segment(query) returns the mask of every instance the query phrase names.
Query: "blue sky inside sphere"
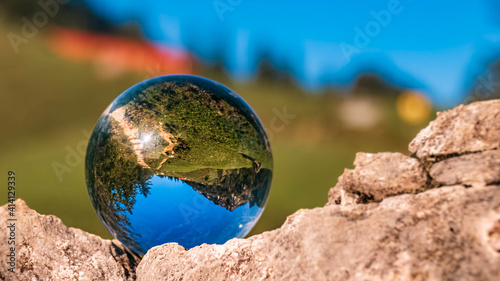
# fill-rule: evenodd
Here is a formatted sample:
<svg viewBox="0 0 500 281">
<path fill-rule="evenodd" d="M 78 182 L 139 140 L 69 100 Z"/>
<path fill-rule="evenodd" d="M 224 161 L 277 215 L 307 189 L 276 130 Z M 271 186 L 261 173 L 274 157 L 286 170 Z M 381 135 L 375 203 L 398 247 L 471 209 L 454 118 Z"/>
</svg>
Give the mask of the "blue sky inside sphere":
<svg viewBox="0 0 500 281">
<path fill-rule="evenodd" d="M 175 242 L 188 249 L 205 243 L 212 244 L 223 244 L 228 240 L 236 237 L 241 238 L 248 234 L 258 220 L 264 209 L 256 205 L 250 206 L 250 202 L 240 206 L 231 211 L 211 201 L 187 184 L 179 180 L 166 177 L 161 178 L 155 175 L 149 181 L 151 189 L 147 196 L 140 194 L 134 198 L 136 201 L 132 212 L 123 212 L 130 224 L 130 230 L 133 234 L 137 243 L 143 248 L 144 252 L 153 247 L 169 242 Z"/>
<path fill-rule="evenodd" d="M 462 102 L 471 91 L 477 76 L 484 75 L 483 80 L 496 85 L 485 73 L 489 65 L 500 57 L 500 4 L 492 0 L 469 1 L 393 0 L 366 1 L 312 0 L 308 1 L 220 0 L 211 1 L 201 0 L 186 1 L 148 0 L 85 0 L 95 12 L 110 21 L 119 24 L 138 22 L 146 38 L 158 44 L 184 49 L 192 52 L 208 65 L 221 61 L 230 75 L 237 80 L 246 81 L 256 76 L 260 61 L 264 57 L 270 61 L 276 69 L 288 72 L 307 90 L 321 90 L 327 87 L 349 87 L 361 73 L 376 73 L 395 86 L 423 91 L 437 107 L 451 107 Z"/>
</svg>

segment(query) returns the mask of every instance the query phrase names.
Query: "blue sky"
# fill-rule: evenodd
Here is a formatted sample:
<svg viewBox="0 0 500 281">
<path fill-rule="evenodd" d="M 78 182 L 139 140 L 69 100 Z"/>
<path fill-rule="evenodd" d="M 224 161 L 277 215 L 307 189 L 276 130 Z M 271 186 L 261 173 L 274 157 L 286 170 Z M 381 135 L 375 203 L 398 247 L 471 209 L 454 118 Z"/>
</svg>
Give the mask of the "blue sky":
<svg viewBox="0 0 500 281">
<path fill-rule="evenodd" d="M 168 242 L 176 242 L 186 248 L 191 248 L 206 243 L 222 244 L 235 237 L 242 238 L 248 234 L 264 210 L 256 205 L 250 207 L 250 202 L 231 211 L 211 201 L 187 184 L 179 180 L 173 180 L 167 177 L 162 178 L 155 175 L 148 182 L 151 188 L 147 197 L 140 194 L 135 197 L 135 202 L 132 213 L 125 211 L 138 244 L 146 251 L 150 248 Z M 136 252 L 143 252 L 137 248 Z"/>
<path fill-rule="evenodd" d="M 439 107 L 449 107 L 461 102 L 472 89 L 474 79 L 486 71 L 486 67 L 500 56 L 500 5 L 492 0 L 467 1 L 463 0 L 402 0 L 366 1 L 312 0 L 308 1 L 216 0 L 169 1 L 165 0 L 85 0 L 93 10 L 112 22 L 118 23 L 139 22 L 146 38 L 157 43 L 189 50 L 209 64 L 221 61 L 234 79 L 247 80 L 255 76 L 260 59 L 265 56 L 279 69 L 289 71 L 305 89 L 318 90 L 328 86 L 349 87 L 361 73 L 370 72 L 377 73 L 396 86 L 421 90 Z"/>
</svg>

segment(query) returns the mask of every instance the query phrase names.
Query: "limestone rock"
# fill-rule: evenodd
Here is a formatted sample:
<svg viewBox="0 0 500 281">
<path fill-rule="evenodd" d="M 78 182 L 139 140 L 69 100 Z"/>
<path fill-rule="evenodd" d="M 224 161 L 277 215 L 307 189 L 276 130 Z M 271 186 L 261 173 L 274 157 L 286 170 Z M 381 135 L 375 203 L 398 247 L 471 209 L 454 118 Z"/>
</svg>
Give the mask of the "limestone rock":
<svg viewBox="0 0 500 281">
<path fill-rule="evenodd" d="M 135 269 L 139 261 L 137 257 L 116 240 L 106 240 L 78 229 L 66 227 L 59 218 L 49 215 L 41 215 L 28 207 L 24 201 L 18 198 L 15 202 L 15 215 L 17 219 L 15 232 L 16 264 L 15 274 L 8 271 L 7 256 L 10 246 L 6 243 L 9 233 L 5 230 L 0 232 L 0 241 L 2 241 L 0 248 L 0 279 L 9 280 L 135 280 Z M 0 207 L 0 224 L 5 227 L 9 218 L 7 205 Z"/>
<path fill-rule="evenodd" d="M 471 154 L 463 155 L 458 157 L 454 157 L 444 160 L 433 165 L 430 170 L 430 175 L 435 182 L 446 185 L 464 184 L 465 185 L 490 184 L 495 182 L 500 183 L 500 150 L 492 150 Z"/>
<path fill-rule="evenodd" d="M 177 244 L 167 244 L 151 249 L 142 260 L 137 270 L 138 280 L 357 280 L 498 280 L 500 273 L 500 186 L 498 182 L 500 163 L 497 149 L 500 144 L 500 100 L 462 106 L 443 113 L 417 136 L 409 146 L 416 158 L 397 153 L 357 154 L 354 169 L 345 171 L 334 188 L 330 189 L 328 206 L 309 210 L 301 210 L 290 216 L 281 228 L 245 239 L 233 239 L 223 245 L 203 245 L 187 251 Z"/>
<path fill-rule="evenodd" d="M 457 154 L 462 154 L 500 148 L 500 100 L 492 100 L 490 101 L 477 102 L 466 106 L 462 105 L 448 111 L 438 113 L 436 120 L 432 121 L 429 126 L 422 130 L 410 144 L 409 149 L 412 153 L 416 153 L 417 157 L 422 159 L 430 157 Z"/>
<path fill-rule="evenodd" d="M 379 153 L 375 154 L 361 153 L 357 153 L 354 163 L 356 169 L 352 170 L 346 169 L 343 175 L 339 177 L 337 185 L 330 192 L 330 205 L 335 201 L 344 204 L 350 204 L 362 202 L 380 201 L 385 198 L 391 196 L 408 193 L 415 193 L 424 190 L 427 186 L 428 179 L 423 167 L 417 159 L 406 156 L 400 153 Z"/>
<path fill-rule="evenodd" d="M 245 239 L 233 239 L 223 245 L 203 245 L 187 251 L 175 244 L 167 244 L 151 249 L 144 257 L 138 268 L 138 280 L 357 280 L 497 280 L 500 275 L 500 253 L 497 248 L 498 236 L 496 225 L 500 216 L 500 186 L 489 186 L 465 189 L 462 185 L 430 190 L 416 195 L 404 195 L 387 198 L 380 203 L 361 204 L 348 206 L 334 205 L 308 210 L 301 210 L 290 216 L 281 228 Z"/>
<path fill-rule="evenodd" d="M 500 100 L 464 105 L 444 112 L 415 138 L 410 145 L 412 157 L 398 153 L 356 154 L 354 170 L 346 170 L 329 194 L 329 203 L 325 207 L 298 211 L 289 217 L 281 228 L 244 239 L 233 239 L 222 245 L 203 245 L 187 250 L 176 244 L 166 244 L 150 249 L 136 269 L 138 259 L 121 245 L 75 229 L 65 227 L 60 220 L 52 216 L 42 216 L 31 210 L 21 201 L 17 200 L 18 228 L 18 275 L 8 275 L 5 259 L 0 265 L 0 279 L 16 280 L 133 280 L 136 275 L 138 280 L 349 280 L 355 281 L 402 280 L 485 280 L 498 281 L 500 274 L 500 174 Z M 5 206 L 0 209 L 0 223 L 6 225 L 7 211 Z M 0 254 L 4 260 L 8 249 L 2 244 Z M 7 233 L 2 232 L 0 239 L 7 241 Z"/>
<path fill-rule="evenodd" d="M 493 250 L 500 253 L 500 220 L 499 218 L 490 229 L 488 232 L 488 241 L 490 245 Z"/>
</svg>

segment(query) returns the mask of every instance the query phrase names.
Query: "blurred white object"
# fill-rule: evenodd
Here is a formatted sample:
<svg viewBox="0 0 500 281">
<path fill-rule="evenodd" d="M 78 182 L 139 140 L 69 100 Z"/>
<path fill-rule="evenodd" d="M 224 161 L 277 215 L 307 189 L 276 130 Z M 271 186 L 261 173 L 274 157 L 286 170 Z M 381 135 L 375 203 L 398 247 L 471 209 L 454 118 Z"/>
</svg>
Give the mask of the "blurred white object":
<svg viewBox="0 0 500 281">
<path fill-rule="evenodd" d="M 363 130 L 370 129 L 377 125 L 380 121 L 382 116 L 380 110 L 373 99 L 368 97 L 347 97 L 342 103 L 339 108 L 339 114 L 341 119 L 346 127 L 350 129 L 354 129 Z"/>
</svg>

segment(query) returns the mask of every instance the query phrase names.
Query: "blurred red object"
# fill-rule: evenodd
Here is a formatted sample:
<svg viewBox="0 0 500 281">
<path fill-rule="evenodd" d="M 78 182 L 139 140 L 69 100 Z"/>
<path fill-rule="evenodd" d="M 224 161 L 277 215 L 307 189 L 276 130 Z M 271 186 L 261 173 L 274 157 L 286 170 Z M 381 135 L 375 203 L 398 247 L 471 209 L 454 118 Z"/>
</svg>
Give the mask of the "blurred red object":
<svg viewBox="0 0 500 281">
<path fill-rule="evenodd" d="M 178 73 L 193 74 L 196 63 L 195 58 L 186 51 L 165 47 L 160 47 L 148 42 L 129 39 L 111 35 L 95 33 L 65 28 L 55 28 L 51 34 L 50 39 L 50 43 L 51 47 L 55 53 L 65 58 L 73 60 L 91 62 L 95 63 L 107 69 L 111 68 L 118 72 L 131 71 L 145 73 L 152 77 L 157 75 Z"/>
</svg>

